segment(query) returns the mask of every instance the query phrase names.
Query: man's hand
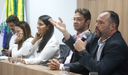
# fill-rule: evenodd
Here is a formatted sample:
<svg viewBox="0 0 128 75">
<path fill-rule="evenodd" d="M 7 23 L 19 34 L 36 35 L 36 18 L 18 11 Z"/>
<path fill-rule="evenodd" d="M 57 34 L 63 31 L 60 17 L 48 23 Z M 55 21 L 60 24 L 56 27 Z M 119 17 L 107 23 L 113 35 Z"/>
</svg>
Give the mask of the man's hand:
<svg viewBox="0 0 128 75">
<path fill-rule="evenodd" d="M 59 17 L 59 21 L 61 22 L 54 21 L 54 20 L 50 18 L 49 21 L 61 32 L 62 32 L 66 40 L 68 40 L 70 37 L 70 35 L 66 28 L 66 26 L 62 19 Z"/>
<path fill-rule="evenodd" d="M 59 70 L 60 66 L 60 64 L 61 60 L 57 61 L 59 60 L 53 59 L 48 61 L 51 63 L 48 63 L 50 69 L 53 70 Z"/>
<path fill-rule="evenodd" d="M 77 51 L 81 51 L 85 49 L 87 42 L 85 40 L 84 42 L 80 39 L 79 39 L 75 42 L 74 46 Z"/>
<path fill-rule="evenodd" d="M 4 49 L 6 50 L 2 51 L 3 55 L 5 56 L 9 56 L 9 58 L 11 54 L 11 50 Z"/>
<path fill-rule="evenodd" d="M 61 22 L 54 21 L 54 20 L 50 18 L 49 20 L 57 29 L 63 33 L 66 31 L 66 26 L 62 19 L 59 17 L 59 21 Z"/>
</svg>

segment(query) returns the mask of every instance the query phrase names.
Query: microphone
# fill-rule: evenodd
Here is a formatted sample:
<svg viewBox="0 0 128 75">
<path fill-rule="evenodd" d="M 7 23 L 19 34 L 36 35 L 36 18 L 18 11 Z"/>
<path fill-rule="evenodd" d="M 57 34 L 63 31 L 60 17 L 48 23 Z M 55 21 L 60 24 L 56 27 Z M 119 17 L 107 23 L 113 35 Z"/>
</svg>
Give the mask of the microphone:
<svg viewBox="0 0 128 75">
<path fill-rule="evenodd" d="M 91 33 L 88 29 L 88 31 L 86 31 L 84 36 L 83 36 L 81 40 L 84 41 L 86 40 L 89 35 L 91 35 Z"/>
</svg>

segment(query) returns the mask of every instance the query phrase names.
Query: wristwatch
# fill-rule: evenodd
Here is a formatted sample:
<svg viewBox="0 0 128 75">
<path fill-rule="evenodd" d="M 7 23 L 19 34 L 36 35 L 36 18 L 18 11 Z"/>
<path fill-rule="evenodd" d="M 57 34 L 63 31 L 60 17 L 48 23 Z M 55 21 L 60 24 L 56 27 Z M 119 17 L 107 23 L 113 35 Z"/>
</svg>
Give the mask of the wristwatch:
<svg viewBox="0 0 128 75">
<path fill-rule="evenodd" d="M 81 56 L 82 56 L 88 51 L 85 49 L 81 51 L 80 50 L 78 54 Z"/>
</svg>

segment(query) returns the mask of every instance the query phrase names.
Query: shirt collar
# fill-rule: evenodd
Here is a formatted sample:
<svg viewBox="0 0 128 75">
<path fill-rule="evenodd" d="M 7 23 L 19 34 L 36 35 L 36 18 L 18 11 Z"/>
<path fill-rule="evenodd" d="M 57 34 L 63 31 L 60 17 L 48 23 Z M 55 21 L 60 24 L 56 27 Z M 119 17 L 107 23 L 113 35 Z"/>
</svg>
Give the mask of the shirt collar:
<svg viewBox="0 0 128 75">
<path fill-rule="evenodd" d="M 88 29 L 84 31 L 78 35 L 77 33 L 75 36 L 74 35 L 75 39 L 82 38 L 83 36 L 83 34 L 84 36 L 86 32 L 90 30 Z"/>
<path fill-rule="evenodd" d="M 107 39 L 108 39 L 112 36 L 109 36 L 108 38 L 102 41 L 101 40 L 101 36 L 98 41 L 98 45 L 105 43 L 106 43 Z"/>
</svg>

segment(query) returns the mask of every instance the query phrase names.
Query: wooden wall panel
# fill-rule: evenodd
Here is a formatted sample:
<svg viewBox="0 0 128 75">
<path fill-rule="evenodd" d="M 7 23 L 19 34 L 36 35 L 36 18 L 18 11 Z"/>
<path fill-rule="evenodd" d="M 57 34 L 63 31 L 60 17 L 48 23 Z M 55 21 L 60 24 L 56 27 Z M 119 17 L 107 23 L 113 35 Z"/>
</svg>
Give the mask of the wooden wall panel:
<svg viewBox="0 0 128 75">
<path fill-rule="evenodd" d="M 95 30 L 95 25 L 97 16 L 103 11 L 106 10 L 112 10 L 116 12 L 119 16 L 120 20 L 119 30 L 122 34 L 122 35 L 128 45 L 128 24 L 127 26 L 128 22 L 128 0 L 77 0 L 77 8 L 86 8 L 90 10 L 91 14 L 91 23 L 90 28 L 93 33 Z"/>
<path fill-rule="evenodd" d="M 84 7 L 88 8 L 89 4 L 88 6 L 88 0 L 77 0 L 77 8 L 86 8 Z"/>
</svg>

